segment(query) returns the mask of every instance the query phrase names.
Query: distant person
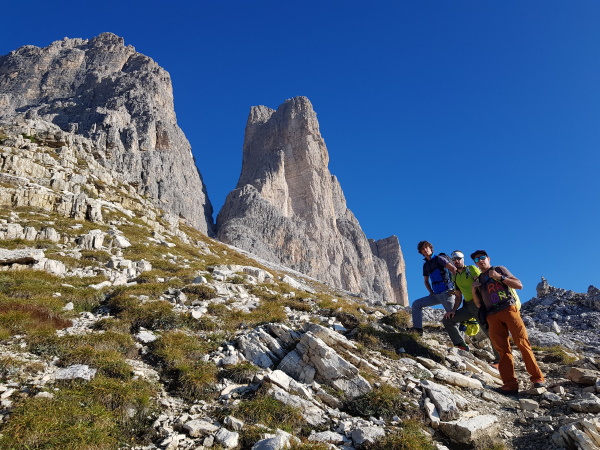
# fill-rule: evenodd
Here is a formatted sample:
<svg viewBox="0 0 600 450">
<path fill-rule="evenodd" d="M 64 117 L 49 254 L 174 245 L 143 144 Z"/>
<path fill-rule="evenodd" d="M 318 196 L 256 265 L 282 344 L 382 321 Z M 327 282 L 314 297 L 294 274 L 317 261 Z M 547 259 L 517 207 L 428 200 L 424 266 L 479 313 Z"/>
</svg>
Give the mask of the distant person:
<svg viewBox="0 0 600 450">
<path fill-rule="evenodd" d="M 459 330 L 459 324 L 470 319 L 476 319 L 479 324 L 482 331 L 489 337 L 487 327 L 480 323 L 478 316 L 479 310 L 478 306 L 473 302 L 472 285 L 481 272 L 477 266 L 473 265 L 466 266 L 464 260 L 464 254 L 457 250 L 451 253 L 452 264 L 456 267 L 456 273 L 452 276 L 452 281 L 454 285 L 455 302 L 452 310 L 446 313 L 442 322 L 454 346 L 464 350 L 469 350 Z M 493 366 L 498 367 L 499 354 L 493 348 L 495 359 Z M 463 297 L 465 303 L 460 307 Z"/>
<path fill-rule="evenodd" d="M 441 304 L 446 311 L 451 311 L 453 307 L 455 298 L 451 275 L 455 273 L 456 269 L 447 258 L 433 253 L 433 245 L 427 241 L 421 241 L 418 245 L 418 252 L 424 256 L 423 272 L 425 288 L 430 292 L 428 296 L 415 300 L 412 305 L 412 316 L 413 326 L 410 330 L 422 334 L 423 332 L 422 308 Z"/>
<path fill-rule="evenodd" d="M 472 285 L 473 301 L 486 315 L 487 322 L 489 326 L 489 337 L 494 347 L 500 356 L 498 369 L 503 383 L 496 391 L 505 395 L 517 393 L 519 389 L 518 381 L 515 374 L 513 358 L 509 338 L 509 332 L 520 351 L 531 381 L 535 387 L 545 387 L 545 379 L 537 363 L 531 347 L 526 329 L 509 288 L 522 289 L 522 282 L 515 277 L 503 266 L 493 267 L 487 253 L 483 250 L 477 250 L 470 256 L 482 272 Z"/>
</svg>

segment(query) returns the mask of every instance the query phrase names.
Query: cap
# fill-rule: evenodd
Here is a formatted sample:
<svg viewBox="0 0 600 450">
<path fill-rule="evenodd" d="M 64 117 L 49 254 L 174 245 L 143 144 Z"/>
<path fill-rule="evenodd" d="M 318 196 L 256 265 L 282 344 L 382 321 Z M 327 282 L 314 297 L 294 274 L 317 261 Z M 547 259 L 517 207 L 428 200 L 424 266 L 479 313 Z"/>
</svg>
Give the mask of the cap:
<svg viewBox="0 0 600 450">
<path fill-rule="evenodd" d="M 451 257 L 452 259 L 459 258 L 464 258 L 464 254 L 461 252 L 457 250 L 457 251 L 452 252 Z"/>
<path fill-rule="evenodd" d="M 476 256 L 477 255 L 482 255 L 489 256 L 485 250 L 477 250 L 470 255 L 470 256 L 473 260 Z"/>
</svg>

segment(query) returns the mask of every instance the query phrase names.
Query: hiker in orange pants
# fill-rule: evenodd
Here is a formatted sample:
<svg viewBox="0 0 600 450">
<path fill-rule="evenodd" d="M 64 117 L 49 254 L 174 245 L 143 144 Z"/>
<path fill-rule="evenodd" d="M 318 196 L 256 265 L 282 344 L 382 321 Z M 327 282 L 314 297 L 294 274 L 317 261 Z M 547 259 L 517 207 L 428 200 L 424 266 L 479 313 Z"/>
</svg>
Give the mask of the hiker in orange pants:
<svg viewBox="0 0 600 450">
<path fill-rule="evenodd" d="M 491 267 L 490 258 L 484 250 L 478 250 L 470 256 L 482 272 L 472 285 L 473 299 L 481 312 L 486 314 L 487 322 L 489 326 L 489 337 L 494 347 L 500 356 L 498 369 L 504 385 L 496 390 L 502 394 L 512 394 L 517 393 L 519 388 L 514 369 L 514 363 L 509 340 L 509 332 L 520 351 L 534 387 L 545 387 L 545 381 L 531 348 L 526 329 L 520 314 L 515 304 L 511 289 L 522 289 L 522 283 L 503 266 Z"/>
</svg>

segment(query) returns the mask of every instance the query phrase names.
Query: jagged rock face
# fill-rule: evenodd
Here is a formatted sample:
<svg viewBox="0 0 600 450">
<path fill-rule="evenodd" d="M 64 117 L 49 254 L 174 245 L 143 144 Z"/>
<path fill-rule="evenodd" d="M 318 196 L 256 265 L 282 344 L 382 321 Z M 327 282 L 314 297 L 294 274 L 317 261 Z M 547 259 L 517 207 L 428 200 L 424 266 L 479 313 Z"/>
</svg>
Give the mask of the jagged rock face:
<svg viewBox="0 0 600 450">
<path fill-rule="evenodd" d="M 385 252 L 386 260 L 376 257 L 357 220 L 348 208 L 339 182 L 328 170 L 329 155 L 320 133 L 316 115 L 309 100 L 302 96 L 287 101 L 275 111 L 264 106 L 252 107 L 246 127 L 242 171 L 236 189 L 229 194 L 217 220 L 218 238 L 266 259 L 277 262 L 323 281 L 362 295 L 373 301 L 397 302 L 407 304 L 403 263 L 399 244 L 395 250 L 390 243 Z M 399 263 L 390 269 L 386 263 L 388 256 Z M 402 280 L 393 284 L 390 280 L 391 271 Z M 395 285 L 404 286 L 404 290 L 395 289 Z"/>
<path fill-rule="evenodd" d="M 185 218 L 195 227 L 208 234 L 213 232 L 212 207 L 208 199 L 205 187 L 195 164 L 190 145 L 177 123 L 174 108 L 170 75 L 150 58 L 139 53 L 131 46 L 125 46 L 122 38 L 110 33 L 104 33 L 90 40 L 76 39 L 63 39 L 43 48 L 24 46 L 0 58 L 0 123 L 12 123 L 28 119 L 53 123 L 65 131 L 79 134 L 91 139 L 100 150 L 94 156 L 98 162 L 127 176 L 128 182 L 137 187 L 138 192 L 153 199 L 160 208 Z"/>
<path fill-rule="evenodd" d="M 395 235 L 390 237 L 376 241 L 369 239 L 372 251 L 374 255 L 384 260 L 387 264 L 391 285 L 398 303 L 408 307 L 408 292 L 405 273 L 405 263 L 398 238 Z"/>
</svg>

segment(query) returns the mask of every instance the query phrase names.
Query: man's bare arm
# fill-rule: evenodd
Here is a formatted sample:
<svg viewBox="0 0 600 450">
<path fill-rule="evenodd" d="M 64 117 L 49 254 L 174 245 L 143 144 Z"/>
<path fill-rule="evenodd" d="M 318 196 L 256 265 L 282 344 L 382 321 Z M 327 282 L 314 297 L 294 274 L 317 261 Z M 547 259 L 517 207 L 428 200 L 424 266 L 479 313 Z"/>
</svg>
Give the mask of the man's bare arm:
<svg viewBox="0 0 600 450">
<path fill-rule="evenodd" d="M 428 276 L 424 276 L 424 284 L 429 293 L 432 294 L 434 293 L 429 281 L 429 277 Z"/>
<path fill-rule="evenodd" d="M 506 277 L 502 280 L 503 274 L 493 268 L 489 272 L 489 276 L 495 280 L 500 281 L 510 288 L 517 289 L 522 289 L 523 286 L 521 281 L 514 276 L 510 276 Z"/>
</svg>

